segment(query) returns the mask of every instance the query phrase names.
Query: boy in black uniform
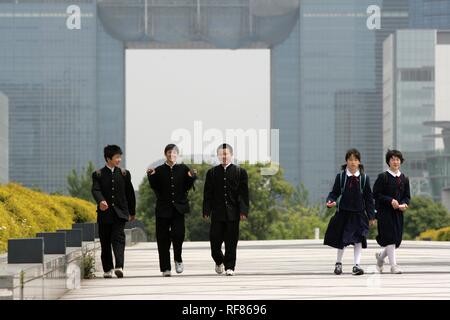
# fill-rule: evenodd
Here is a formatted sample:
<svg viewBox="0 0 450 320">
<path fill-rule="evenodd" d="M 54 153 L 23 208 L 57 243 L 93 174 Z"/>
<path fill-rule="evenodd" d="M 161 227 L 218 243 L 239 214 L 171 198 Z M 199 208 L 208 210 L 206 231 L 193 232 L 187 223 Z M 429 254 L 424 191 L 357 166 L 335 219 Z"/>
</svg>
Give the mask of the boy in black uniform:
<svg viewBox="0 0 450 320">
<path fill-rule="evenodd" d="M 240 220 L 246 220 L 248 216 L 249 206 L 248 177 L 246 170 L 231 163 L 233 152 L 232 147 L 228 144 L 221 144 L 216 151 L 221 164 L 212 168 L 207 172 L 204 189 L 203 214 L 204 219 L 211 216 L 210 239 L 212 257 L 215 262 L 215 270 L 219 275 L 226 269 L 226 275 L 233 276 L 236 262 L 236 251 L 239 235 L 239 224 Z M 224 241 L 225 243 L 225 256 L 221 248 Z"/>
<path fill-rule="evenodd" d="M 187 198 L 188 192 L 193 186 L 196 179 L 196 170 L 191 170 L 184 164 L 176 164 L 178 153 L 177 145 L 170 144 L 165 147 L 164 153 L 166 158 L 166 162 L 155 169 L 151 168 L 147 170 L 147 174 L 150 185 L 154 191 L 157 199 L 155 211 L 156 219 L 156 234 L 161 273 L 166 277 L 171 275 L 170 251 L 171 242 L 173 245 L 176 273 L 182 273 L 184 269 L 182 258 L 182 246 L 185 235 L 185 219 L 184 215 L 190 211 L 189 202 Z"/>
<path fill-rule="evenodd" d="M 117 145 L 107 145 L 104 149 L 104 156 L 106 164 L 103 168 L 96 171 L 92 174 L 92 194 L 97 204 L 97 218 L 101 248 L 101 257 L 104 274 L 104 278 L 112 278 L 113 270 L 118 278 L 123 278 L 123 273 L 125 242 L 125 236 L 124 229 L 126 221 L 134 220 L 136 203 L 134 190 L 131 180 L 131 176 L 129 171 L 119 167 L 121 160 L 122 151 Z M 111 246 L 114 252 L 115 262 L 115 268 L 114 270 Z"/>
</svg>

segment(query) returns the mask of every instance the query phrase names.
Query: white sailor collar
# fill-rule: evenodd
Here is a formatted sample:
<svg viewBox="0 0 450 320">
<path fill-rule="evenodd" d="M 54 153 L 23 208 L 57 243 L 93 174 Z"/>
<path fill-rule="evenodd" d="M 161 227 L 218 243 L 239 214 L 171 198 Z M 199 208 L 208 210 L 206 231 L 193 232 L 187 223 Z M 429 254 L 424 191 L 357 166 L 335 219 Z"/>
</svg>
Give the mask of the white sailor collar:
<svg viewBox="0 0 450 320">
<path fill-rule="evenodd" d="M 346 170 L 347 177 L 348 176 L 350 177 L 354 175 L 355 177 L 359 177 L 360 175 L 360 170 L 358 170 L 354 173 L 356 174 L 352 174 L 348 168 Z"/>
<path fill-rule="evenodd" d="M 401 173 L 399 169 L 397 173 L 394 173 L 393 171 L 389 169 L 386 171 L 389 173 L 394 177 L 400 177 L 401 175 Z"/>
</svg>

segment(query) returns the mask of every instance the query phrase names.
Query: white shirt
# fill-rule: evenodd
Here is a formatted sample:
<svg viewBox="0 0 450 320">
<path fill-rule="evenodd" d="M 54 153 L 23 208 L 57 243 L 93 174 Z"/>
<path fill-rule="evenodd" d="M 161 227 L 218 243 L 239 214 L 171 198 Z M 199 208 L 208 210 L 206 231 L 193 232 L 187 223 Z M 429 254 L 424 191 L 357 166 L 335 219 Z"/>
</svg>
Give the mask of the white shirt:
<svg viewBox="0 0 450 320">
<path fill-rule="evenodd" d="M 360 175 L 360 171 L 358 170 L 354 173 L 356 174 L 352 174 L 348 168 L 346 170 L 347 177 L 348 176 L 350 177 L 354 175 L 355 177 L 359 177 Z"/>
<path fill-rule="evenodd" d="M 115 167 L 112 167 L 112 168 L 107 165 L 105 166 L 110 169 L 112 173 L 114 173 Z"/>
<path fill-rule="evenodd" d="M 400 177 L 401 173 L 399 169 L 397 172 L 398 173 L 394 173 L 392 170 L 388 169 L 387 172 L 389 173 L 394 177 Z"/>
</svg>

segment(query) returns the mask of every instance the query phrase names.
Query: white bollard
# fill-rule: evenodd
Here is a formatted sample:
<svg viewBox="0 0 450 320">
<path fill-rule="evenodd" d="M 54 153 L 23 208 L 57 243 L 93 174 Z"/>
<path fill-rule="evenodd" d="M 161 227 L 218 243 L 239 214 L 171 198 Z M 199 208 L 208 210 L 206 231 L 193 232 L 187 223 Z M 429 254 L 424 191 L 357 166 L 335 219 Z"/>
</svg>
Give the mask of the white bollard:
<svg viewBox="0 0 450 320">
<path fill-rule="evenodd" d="M 319 240 L 320 238 L 319 239 L 320 233 L 320 229 L 318 228 L 316 228 L 314 229 L 315 233 L 315 240 Z"/>
</svg>

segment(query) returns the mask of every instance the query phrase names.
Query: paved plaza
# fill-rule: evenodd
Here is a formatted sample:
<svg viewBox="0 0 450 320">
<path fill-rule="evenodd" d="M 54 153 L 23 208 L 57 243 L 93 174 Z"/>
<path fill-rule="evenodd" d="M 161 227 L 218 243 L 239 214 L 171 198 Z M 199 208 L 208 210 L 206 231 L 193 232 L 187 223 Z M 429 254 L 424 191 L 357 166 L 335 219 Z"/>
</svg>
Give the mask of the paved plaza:
<svg viewBox="0 0 450 320">
<path fill-rule="evenodd" d="M 235 276 L 231 277 L 216 274 L 210 254 L 208 242 L 185 242 L 183 256 L 185 267 L 184 274 L 177 275 L 172 265 L 172 277 L 164 279 L 159 271 L 156 243 L 150 242 L 137 244 L 126 249 L 125 262 L 125 279 L 102 279 L 102 272 L 97 272 L 97 279 L 82 280 L 81 288 L 69 292 L 61 299 L 165 299 L 169 300 L 186 299 L 202 300 L 211 299 L 225 300 L 242 299 L 423 299 L 450 299 L 450 242 L 404 241 L 397 253 L 397 260 L 404 273 L 400 275 L 386 273 L 380 274 L 376 271 L 374 254 L 380 247 L 373 241 L 369 241 L 368 248 L 363 251 L 361 264 L 367 273 L 362 276 L 351 276 L 353 257 L 353 247 L 346 248 L 343 264 L 344 274 L 337 276 L 333 274 L 336 253 L 335 249 L 322 245 L 322 240 L 289 240 L 287 241 L 240 241 L 238 247 L 238 258 Z M 100 269 L 100 260 L 97 256 L 97 269 Z M 389 272 L 389 265 L 384 269 Z"/>
</svg>

